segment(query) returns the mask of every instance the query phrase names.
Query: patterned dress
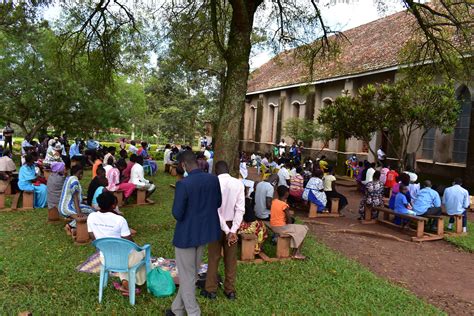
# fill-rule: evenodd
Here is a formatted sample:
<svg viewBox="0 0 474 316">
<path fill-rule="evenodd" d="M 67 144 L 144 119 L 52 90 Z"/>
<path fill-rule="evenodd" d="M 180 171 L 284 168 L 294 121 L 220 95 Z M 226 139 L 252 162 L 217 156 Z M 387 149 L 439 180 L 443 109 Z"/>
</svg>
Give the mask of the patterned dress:
<svg viewBox="0 0 474 316">
<path fill-rule="evenodd" d="M 383 197 L 384 191 L 384 183 L 378 180 L 372 181 L 366 184 L 365 189 L 365 196 L 361 201 L 359 210 L 359 214 L 363 217 L 365 216 L 365 206 L 377 206 L 379 207 L 384 205 Z M 375 215 L 374 213 L 373 211 L 373 215 Z"/>
<path fill-rule="evenodd" d="M 88 214 L 94 212 L 93 208 L 87 205 L 82 203 L 82 189 L 79 181 L 76 176 L 70 176 L 66 178 L 64 183 L 58 208 L 61 215 L 65 217 L 69 217 L 72 215 L 77 214 L 77 210 L 75 208 L 74 199 L 74 195 L 77 194 L 79 198 L 79 205 L 81 213 Z M 76 227 L 76 222 L 75 220 L 68 224 L 72 227 Z"/>
</svg>

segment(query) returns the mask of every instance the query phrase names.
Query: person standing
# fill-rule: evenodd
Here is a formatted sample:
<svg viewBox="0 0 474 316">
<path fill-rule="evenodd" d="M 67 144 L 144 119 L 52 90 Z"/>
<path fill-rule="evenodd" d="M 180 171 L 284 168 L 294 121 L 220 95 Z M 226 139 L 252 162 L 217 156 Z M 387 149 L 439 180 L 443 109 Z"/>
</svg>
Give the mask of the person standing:
<svg viewBox="0 0 474 316">
<path fill-rule="evenodd" d="M 4 149 L 6 150 L 8 145 L 10 148 L 10 152 L 14 153 L 13 152 L 13 137 L 14 131 L 10 124 L 10 122 L 7 122 L 5 127 L 3 130 L 3 134 L 5 143 L 5 147 Z"/>
<path fill-rule="evenodd" d="M 189 175 L 176 183 L 175 195 L 172 213 L 177 222 L 174 235 L 173 242 L 180 282 L 179 289 L 170 309 L 166 310 L 166 315 L 200 315 L 201 311 L 195 297 L 195 284 L 205 245 L 219 240 L 221 236 L 221 230 L 218 212 L 222 202 L 221 190 L 219 180 L 216 176 L 201 171 L 198 166 L 195 155 L 190 151 L 184 151 L 178 157 L 178 162 Z"/>
<path fill-rule="evenodd" d="M 224 292 L 227 298 L 231 300 L 236 300 L 235 287 L 235 282 L 237 270 L 237 245 L 238 237 L 237 232 L 242 222 L 243 217 L 245 213 L 245 192 L 243 183 L 229 174 L 229 167 L 225 161 L 218 161 L 215 166 L 216 173 L 219 179 L 222 198 L 222 206 L 218 209 L 221 231 L 220 239 L 208 245 L 208 268 L 205 289 L 201 291 L 201 295 L 210 299 L 215 299 L 218 286 L 218 281 L 217 276 L 219 263 L 221 255 L 221 250 L 223 248 L 225 273 Z"/>
<path fill-rule="evenodd" d="M 463 233 L 467 232 L 467 209 L 470 205 L 470 197 L 468 191 L 462 187 L 462 179 L 456 178 L 452 186 L 447 188 L 446 189 L 443 196 L 442 204 L 444 204 L 448 215 L 463 215 L 462 226 L 463 224 Z M 454 221 L 454 217 L 451 217 L 448 225 L 448 229 L 452 229 Z"/>
</svg>

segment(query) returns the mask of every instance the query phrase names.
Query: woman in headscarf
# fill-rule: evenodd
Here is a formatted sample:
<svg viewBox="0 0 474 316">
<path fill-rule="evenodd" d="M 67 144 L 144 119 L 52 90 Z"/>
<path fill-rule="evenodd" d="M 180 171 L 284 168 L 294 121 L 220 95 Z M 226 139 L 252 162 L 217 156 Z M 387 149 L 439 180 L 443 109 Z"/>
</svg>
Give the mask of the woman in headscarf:
<svg viewBox="0 0 474 316">
<path fill-rule="evenodd" d="M 321 213 L 328 210 L 326 208 L 327 200 L 326 195 L 324 191 L 324 184 L 322 179 L 323 175 L 323 171 L 319 169 L 315 169 L 313 172 L 313 176 L 308 182 L 302 196 L 303 199 L 312 203 L 317 206 L 317 213 Z"/>
<path fill-rule="evenodd" d="M 27 154 L 25 157 L 25 164 L 20 168 L 19 173 L 19 177 L 18 186 L 20 190 L 25 191 L 34 191 L 34 208 L 45 208 L 47 201 L 47 185 L 43 184 L 37 182 L 37 177 L 36 170 L 34 162 L 34 156 L 31 154 Z"/>
<path fill-rule="evenodd" d="M 65 179 L 65 166 L 64 162 L 53 162 L 51 165 L 51 173 L 48 178 L 47 183 L 47 200 L 48 208 L 51 209 L 55 207 L 58 207 Z"/>
<path fill-rule="evenodd" d="M 71 176 L 67 177 L 64 183 L 59 204 L 59 212 L 62 216 L 67 217 L 76 214 L 88 214 L 94 212 L 93 208 L 87 205 L 82 203 L 82 190 L 80 182 L 83 176 L 83 170 L 81 165 L 76 165 L 71 168 Z M 72 229 L 76 229 L 76 221 L 74 220 L 66 225 L 65 229 L 72 234 Z"/>
</svg>

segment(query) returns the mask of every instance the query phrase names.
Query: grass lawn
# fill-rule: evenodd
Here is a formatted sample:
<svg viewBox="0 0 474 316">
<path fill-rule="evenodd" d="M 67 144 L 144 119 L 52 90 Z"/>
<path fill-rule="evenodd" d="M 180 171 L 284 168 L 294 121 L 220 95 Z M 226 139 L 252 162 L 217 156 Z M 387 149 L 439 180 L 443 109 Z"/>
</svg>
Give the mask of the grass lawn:
<svg viewBox="0 0 474 316">
<path fill-rule="evenodd" d="M 451 236 L 445 237 L 446 240 L 450 242 L 464 250 L 470 252 L 474 252 L 474 223 L 468 221 L 468 233 L 467 235 L 459 236 Z M 447 223 L 446 225 L 446 232 L 447 230 Z"/>
<path fill-rule="evenodd" d="M 198 298 L 203 314 L 221 315 L 322 314 L 364 314 L 385 315 L 389 314 L 422 315 L 443 314 L 439 310 L 417 298 L 408 291 L 379 278 L 360 265 L 332 251 L 312 238 L 308 238 L 303 251 L 310 259 L 304 262 L 289 261 L 269 264 L 241 264 L 238 269 L 237 288 L 238 301 L 232 302 L 227 301 L 220 291 L 218 301 L 208 301 Z M 94 252 L 93 246 L 76 246 L 64 232 L 62 224 L 47 224 L 47 210 L 43 209 L 25 212 L 0 212 L 0 302 L 0 313 L 14 315 L 20 311 L 32 311 L 35 315 L 50 314 L 161 314 L 171 305 L 172 298 L 158 299 L 147 293 L 138 296 L 135 307 L 130 306 L 127 298 L 121 296 L 111 285 L 104 291 L 103 304 L 98 304 L 98 275 L 90 275 L 76 272 L 75 268 Z M 157 203 L 153 206 L 124 209 L 129 225 L 138 231 L 135 241 L 139 244 L 151 243 L 153 256 L 175 257 L 171 241 L 174 228 L 174 221 L 170 212 L 174 192 L 169 186 L 175 179 L 160 172 L 153 180 L 159 187 L 153 198 Z M 271 245 L 266 245 L 269 253 L 275 252 Z"/>
</svg>

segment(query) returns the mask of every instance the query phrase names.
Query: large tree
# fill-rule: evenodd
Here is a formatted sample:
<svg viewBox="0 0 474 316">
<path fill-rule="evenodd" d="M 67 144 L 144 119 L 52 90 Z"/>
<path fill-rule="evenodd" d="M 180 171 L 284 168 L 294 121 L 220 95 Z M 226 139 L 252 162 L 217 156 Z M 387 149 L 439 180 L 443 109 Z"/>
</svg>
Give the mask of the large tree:
<svg viewBox="0 0 474 316">
<path fill-rule="evenodd" d="M 306 44 L 319 37 L 319 40 L 310 45 L 304 45 L 303 56 L 308 57 L 310 69 L 312 73 L 312 61 L 332 51 L 331 46 L 336 47 L 327 37 L 335 32 L 326 26 L 320 8 L 323 2 L 312 0 L 305 1 L 221 0 L 204 0 L 196 1 L 187 0 L 170 2 L 182 12 L 193 7 L 190 17 L 198 16 L 201 11 L 206 13 L 199 16 L 209 17 L 208 21 L 215 47 L 225 61 L 225 74 L 220 92 L 219 117 L 215 133 L 216 159 L 227 160 L 232 168 L 237 166 L 236 161 L 240 130 L 243 113 L 249 70 L 249 59 L 251 48 L 251 39 L 255 29 L 254 21 L 259 8 L 270 8 L 271 14 L 268 21 L 275 21 L 277 28 L 271 38 L 286 48 Z M 414 17 L 420 30 L 419 35 L 421 44 L 416 51 L 421 52 L 415 62 L 419 63 L 428 60 L 443 65 L 439 68 L 450 69 L 458 64 L 464 54 L 472 54 L 472 9 L 470 1 L 454 1 L 438 0 L 433 5 L 413 0 L 400 0 Z M 125 0 L 98 0 L 89 2 L 84 9 L 84 13 L 76 15 L 83 22 L 81 26 L 69 31 L 73 39 L 83 39 L 78 47 L 83 50 L 101 46 L 102 63 L 107 69 L 116 65 L 118 51 L 114 41 L 114 33 L 123 26 L 136 31 L 139 26 L 132 10 L 124 5 Z M 453 39 L 454 35 L 457 42 L 463 44 L 456 46 L 448 45 Z M 117 17 L 117 12 L 122 12 L 122 15 Z M 111 10 L 112 5 L 119 9 Z M 223 19 L 230 23 L 221 23 Z M 163 7 L 168 11 L 168 5 Z"/>
</svg>

